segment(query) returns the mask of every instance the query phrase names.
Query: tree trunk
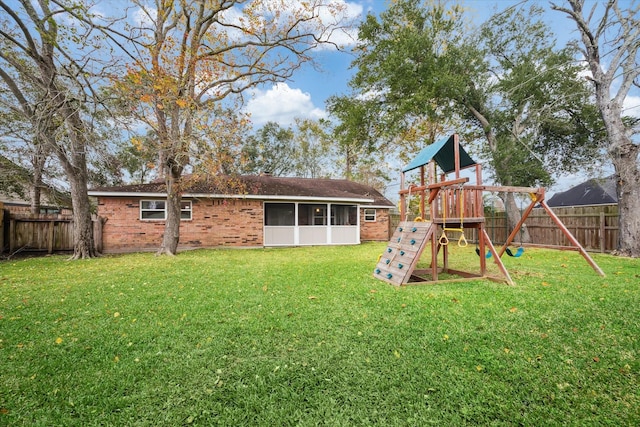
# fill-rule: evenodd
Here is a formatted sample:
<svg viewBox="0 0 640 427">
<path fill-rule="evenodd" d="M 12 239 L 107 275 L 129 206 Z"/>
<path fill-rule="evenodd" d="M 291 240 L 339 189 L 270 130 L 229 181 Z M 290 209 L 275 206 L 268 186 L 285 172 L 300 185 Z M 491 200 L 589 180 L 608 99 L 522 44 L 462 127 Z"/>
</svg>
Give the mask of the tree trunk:
<svg viewBox="0 0 640 427">
<path fill-rule="evenodd" d="M 30 213 L 36 215 L 40 213 L 41 199 L 41 187 L 37 181 L 32 184 L 30 195 Z"/>
<path fill-rule="evenodd" d="M 505 194 L 503 199 L 505 206 L 508 230 L 508 235 L 512 232 L 522 217 L 522 211 L 516 201 L 514 193 L 509 192 Z M 514 240 L 514 242 L 523 243 L 531 243 L 531 238 L 525 223 L 523 225 Z"/>
<path fill-rule="evenodd" d="M 640 257 L 640 184 L 640 173 L 637 162 L 639 148 L 629 141 L 621 147 L 614 149 L 612 155 L 614 165 L 616 173 L 618 202 L 619 220 L 618 254 L 633 257 Z"/>
<path fill-rule="evenodd" d="M 39 139 L 35 139 L 35 152 L 31 160 L 33 167 L 33 178 L 31 184 L 30 199 L 31 205 L 30 207 L 31 213 L 35 215 L 40 213 L 41 201 L 41 190 L 43 186 L 42 177 L 47 157 L 47 150 L 44 143 Z"/>
<path fill-rule="evenodd" d="M 74 240 L 74 253 L 71 259 L 82 259 L 91 258 L 97 256 L 94 243 L 93 234 L 93 224 L 91 218 L 90 206 L 89 199 L 87 195 L 87 184 L 86 179 L 78 178 L 71 181 L 71 194 L 73 206 Z"/>
<path fill-rule="evenodd" d="M 176 255 L 179 242 L 180 227 L 181 211 L 181 199 L 182 193 L 180 184 L 181 172 L 173 168 L 168 168 L 165 178 L 167 191 L 166 212 L 167 214 L 166 218 L 164 235 L 161 247 L 157 250 L 157 255 L 167 254 L 168 255 Z"/>
</svg>

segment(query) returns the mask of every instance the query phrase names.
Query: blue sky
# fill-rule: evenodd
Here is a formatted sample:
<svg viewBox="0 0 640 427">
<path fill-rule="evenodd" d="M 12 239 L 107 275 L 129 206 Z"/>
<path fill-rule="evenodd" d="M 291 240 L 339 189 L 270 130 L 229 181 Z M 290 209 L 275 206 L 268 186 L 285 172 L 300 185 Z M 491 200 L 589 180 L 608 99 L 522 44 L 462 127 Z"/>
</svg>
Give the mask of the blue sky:
<svg viewBox="0 0 640 427">
<path fill-rule="evenodd" d="M 258 126 L 268 121 L 275 121 L 283 125 L 290 125 L 295 117 L 315 118 L 326 116 L 325 101 L 332 95 L 346 94 L 348 90 L 347 83 L 354 72 L 349 68 L 353 58 L 347 50 L 351 46 L 345 46 L 345 52 L 325 51 L 318 53 L 317 60 L 322 68 L 321 72 L 308 66 L 298 72 L 291 81 L 274 86 L 262 88 L 254 93 L 254 98 L 247 104 L 247 110 L 251 112 L 253 122 Z M 512 0 L 461 0 L 478 25 L 490 17 L 493 12 L 521 2 Z M 362 19 L 368 13 L 377 14 L 386 9 L 389 0 L 375 0 L 353 1 L 335 0 L 349 5 L 350 12 L 359 13 Z M 574 26 L 567 28 L 567 19 L 558 12 L 549 11 L 548 23 L 561 30 L 557 34 L 561 41 L 565 42 L 574 30 Z M 549 4 L 543 0 L 537 0 L 536 3 L 546 8 Z"/>
<path fill-rule="evenodd" d="M 284 126 L 290 125 L 295 117 L 310 118 L 327 117 L 325 101 L 332 95 L 339 95 L 349 93 L 347 84 L 354 71 L 349 69 L 352 58 L 347 52 L 324 51 L 318 54 L 318 61 L 323 69 L 318 71 L 308 67 L 300 71 L 290 81 L 256 91 L 253 98 L 248 101 L 246 109 L 252 113 L 252 121 L 258 126 L 268 121 L 274 121 Z M 553 29 L 559 43 L 565 44 L 569 39 L 578 38 L 575 23 L 567 18 L 562 13 L 550 10 L 549 2 L 544 0 L 534 0 L 536 4 L 548 10 L 546 17 L 547 24 Z M 494 12 L 522 2 L 510 0 L 467 0 L 462 2 L 474 17 L 474 21 L 479 24 L 489 18 Z M 387 7 L 387 0 L 349 1 L 350 10 L 359 12 L 363 18 L 368 12 L 379 13 Z M 589 178 L 581 173 L 559 177 L 555 186 L 549 189 L 549 194 L 559 191 L 563 191 Z M 636 90 L 635 96 L 629 97 L 626 104 L 629 113 L 640 117 L 640 97 Z M 399 175 L 390 183 L 387 194 L 391 196 L 398 190 Z M 588 2 L 584 10 L 589 10 L 594 1 Z M 606 170 L 604 174 L 612 173 Z M 562 0 L 556 2 L 562 4 Z"/>
</svg>

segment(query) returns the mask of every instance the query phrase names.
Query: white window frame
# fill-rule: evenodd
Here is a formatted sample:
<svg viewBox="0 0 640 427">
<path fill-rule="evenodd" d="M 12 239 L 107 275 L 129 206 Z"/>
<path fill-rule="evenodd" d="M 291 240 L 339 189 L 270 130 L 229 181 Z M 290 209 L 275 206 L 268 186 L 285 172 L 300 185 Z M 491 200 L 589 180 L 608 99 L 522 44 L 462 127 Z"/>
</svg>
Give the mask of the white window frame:
<svg viewBox="0 0 640 427">
<path fill-rule="evenodd" d="M 364 221 L 367 222 L 376 222 L 377 216 L 377 209 L 373 208 L 364 208 L 363 213 Z M 370 212 L 373 211 L 373 213 Z"/>
<path fill-rule="evenodd" d="M 139 219 L 143 221 L 162 221 L 166 220 L 166 209 L 167 199 L 144 199 L 140 200 L 139 209 L 140 212 Z M 185 221 L 192 220 L 192 200 L 181 200 L 181 221 Z M 164 204 L 164 208 L 161 209 L 157 208 L 143 208 L 144 203 L 154 203 L 156 202 L 161 202 Z M 144 218 L 144 212 L 162 212 L 162 218 Z M 188 213 L 188 218 L 184 218 L 182 217 L 184 213 Z"/>
</svg>

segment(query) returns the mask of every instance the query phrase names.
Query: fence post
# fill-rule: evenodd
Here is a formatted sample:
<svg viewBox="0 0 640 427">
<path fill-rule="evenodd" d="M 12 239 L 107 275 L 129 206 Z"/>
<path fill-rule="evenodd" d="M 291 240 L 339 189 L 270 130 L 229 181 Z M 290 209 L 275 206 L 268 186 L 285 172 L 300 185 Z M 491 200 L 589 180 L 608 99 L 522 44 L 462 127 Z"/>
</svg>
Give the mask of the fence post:
<svg viewBox="0 0 640 427">
<path fill-rule="evenodd" d="M 99 216 L 94 216 L 92 220 L 93 220 L 94 247 L 97 253 L 102 253 L 103 245 L 103 218 Z"/>
<path fill-rule="evenodd" d="M 12 254 L 14 250 L 15 242 L 15 219 L 10 219 L 9 236 L 9 253 Z"/>
<path fill-rule="evenodd" d="M 599 216 L 600 240 L 600 252 L 603 253 L 605 252 L 606 244 L 606 240 L 605 213 L 600 211 Z"/>
<path fill-rule="evenodd" d="M 4 205 L 1 201 L 0 204 L 0 256 L 3 252 L 5 244 L 4 235 Z"/>
<path fill-rule="evenodd" d="M 48 254 L 52 254 L 53 253 L 54 245 L 54 236 L 55 220 L 54 222 L 53 220 L 49 222 L 48 233 L 48 240 L 47 245 L 48 243 Z"/>
</svg>

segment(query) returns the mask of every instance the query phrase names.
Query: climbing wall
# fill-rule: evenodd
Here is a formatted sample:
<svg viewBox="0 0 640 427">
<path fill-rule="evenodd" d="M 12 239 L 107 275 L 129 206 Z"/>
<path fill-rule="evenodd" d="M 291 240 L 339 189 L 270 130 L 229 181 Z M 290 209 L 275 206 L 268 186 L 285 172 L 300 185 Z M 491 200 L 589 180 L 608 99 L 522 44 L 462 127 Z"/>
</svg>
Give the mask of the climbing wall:
<svg viewBox="0 0 640 427">
<path fill-rule="evenodd" d="M 374 271 L 374 277 L 395 285 L 400 285 L 408 283 L 422 253 L 433 232 L 432 222 L 414 222 L 406 221 L 399 224 L 386 248 L 379 258 L 378 262 Z"/>
</svg>

